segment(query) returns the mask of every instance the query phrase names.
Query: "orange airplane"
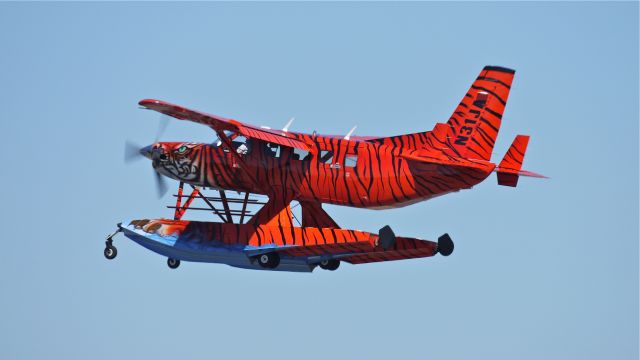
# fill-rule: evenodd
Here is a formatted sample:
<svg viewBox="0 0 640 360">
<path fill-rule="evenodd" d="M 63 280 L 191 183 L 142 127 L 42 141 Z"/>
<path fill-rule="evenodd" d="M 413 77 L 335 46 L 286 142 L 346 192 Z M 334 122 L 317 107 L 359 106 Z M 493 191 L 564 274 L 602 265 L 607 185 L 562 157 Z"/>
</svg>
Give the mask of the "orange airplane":
<svg viewBox="0 0 640 360">
<path fill-rule="evenodd" d="M 290 122 L 282 131 L 253 126 L 239 121 L 188 109 L 159 100 L 146 99 L 139 102 L 141 106 L 178 119 L 196 122 L 210 127 L 219 137 L 214 143 L 158 142 L 140 149 L 129 149 L 127 159 L 141 155 L 151 160 L 158 179 L 159 189 L 164 192 L 163 176 L 179 181 L 173 219 L 144 219 L 119 223 L 116 231 L 107 237 L 104 255 L 109 259 L 115 258 L 117 252 L 112 239 L 119 232 L 143 246 L 168 258 L 168 267 L 177 268 L 181 261 L 222 263 L 241 268 L 311 272 L 318 266 L 328 270 L 336 270 L 342 261 L 355 264 L 433 256 L 438 253 L 447 256 L 453 252 L 453 243 L 448 234 L 441 235 L 436 242 L 396 236 L 389 226 L 382 227 L 377 234 L 341 228 L 322 208 L 323 203 L 352 207 L 378 209 L 400 207 L 471 187 L 483 181 L 493 172 L 497 173 L 498 184 L 515 187 L 520 176 L 544 177 L 521 169 L 529 138 L 518 134 L 499 165 L 493 164 L 490 160 L 514 76 L 515 70 L 494 66 L 485 66 L 446 123 L 437 123 L 431 131 L 387 137 L 352 136 L 353 130 L 344 136 L 327 136 L 289 131 Z M 189 210 L 209 211 L 221 221 L 211 222 L 182 220 L 184 213 Z M 292 200 L 301 206 L 301 221 L 294 217 L 291 210 Z M 244 197 L 227 197 L 226 190 L 245 193 Z M 268 200 L 263 202 L 250 198 L 250 194 L 266 195 Z M 190 195 L 183 195 L 184 183 L 192 188 Z M 217 196 L 204 195 L 206 189 L 218 191 Z M 197 198 L 205 207 L 190 206 Z M 263 205 L 253 214 L 248 207 Z"/>
</svg>

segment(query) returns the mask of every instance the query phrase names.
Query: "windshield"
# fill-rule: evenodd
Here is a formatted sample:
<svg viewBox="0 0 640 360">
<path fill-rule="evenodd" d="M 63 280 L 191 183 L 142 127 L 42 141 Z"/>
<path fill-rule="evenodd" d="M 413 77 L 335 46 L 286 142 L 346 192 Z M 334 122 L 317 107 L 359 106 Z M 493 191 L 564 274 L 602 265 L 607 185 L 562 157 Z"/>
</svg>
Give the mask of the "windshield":
<svg viewBox="0 0 640 360">
<path fill-rule="evenodd" d="M 231 139 L 235 138 L 236 134 L 235 132 L 227 130 L 224 131 L 225 136 Z M 218 146 L 222 145 L 222 141 L 219 136 L 218 136 L 211 145 L 215 147 L 220 147 Z"/>
</svg>

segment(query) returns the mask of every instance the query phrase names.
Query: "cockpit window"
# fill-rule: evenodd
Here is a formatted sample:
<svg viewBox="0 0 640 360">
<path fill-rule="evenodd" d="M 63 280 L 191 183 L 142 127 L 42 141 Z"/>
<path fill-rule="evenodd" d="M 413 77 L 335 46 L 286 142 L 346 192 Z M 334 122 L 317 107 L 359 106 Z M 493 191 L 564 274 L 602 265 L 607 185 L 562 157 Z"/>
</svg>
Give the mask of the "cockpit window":
<svg viewBox="0 0 640 360">
<path fill-rule="evenodd" d="M 234 137 L 235 139 L 236 134 L 235 132 L 227 130 L 225 130 L 224 133 L 226 137 L 233 140 Z M 217 147 L 221 146 L 222 144 L 222 140 L 219 138 L 221 137 L 217 137 L 212 144 L 212 146 Z"/>
<path fill-rule="evenodd" d="M 239 136 L 234 132 L 226 130 L 228 131 L 224 131 L 225 136 L 230 139 L 233 147 L 239 154 L 245 155 L 251 153 L 251 141 L 243 136 Z M 218 137 L 212 144 L 213 147 L 218 147 L 222 146 L 222 140 Z M 225 148 L 224 151 L 228 153 L 228 149 Z"/>
<path fill-rule="evenodd" d="M 244 155 L 249 154 L 251 149 L 251 144 L 249 140 L 245 137 L 243 136 L 239 136 L 232 140 L 233 149 L 234 148 L 238 154 Z"/>
</svg>

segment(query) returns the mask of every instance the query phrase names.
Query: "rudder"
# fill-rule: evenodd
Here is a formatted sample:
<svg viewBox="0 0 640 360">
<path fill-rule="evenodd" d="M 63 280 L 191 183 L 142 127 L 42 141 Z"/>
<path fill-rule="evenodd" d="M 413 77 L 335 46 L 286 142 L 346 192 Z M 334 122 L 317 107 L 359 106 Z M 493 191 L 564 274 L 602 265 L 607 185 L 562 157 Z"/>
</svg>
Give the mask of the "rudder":
<svg viewBox="0 0 640 360">
<path fill-rule="evenodd" d="M 457 156 L 469 159 L 490 160 L 492 151 L 499 131 L 502 117 L 508 98 L 515 71 L 510 69 L 496 66 L 486 66 L 476 79 L 452 115 L 447 123 L 451 129 L 449 134 L 447 146 L 453 150 Z"/>
</svg>

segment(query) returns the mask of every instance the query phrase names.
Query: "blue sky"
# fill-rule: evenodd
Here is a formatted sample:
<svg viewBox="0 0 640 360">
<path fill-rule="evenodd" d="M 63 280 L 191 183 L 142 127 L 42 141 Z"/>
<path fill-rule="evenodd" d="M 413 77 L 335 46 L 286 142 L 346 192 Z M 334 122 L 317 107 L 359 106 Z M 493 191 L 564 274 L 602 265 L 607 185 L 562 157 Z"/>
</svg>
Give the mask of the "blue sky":
<svg viewBox="0 0 640 360">
<path fill-rule="evenodd" d="M 422 359 L 515 359 L 638 359 L 638 3 L 507 3 L 200 3 L 196 4 L 88 3 L 0 3 L 0 82 L 1 186 L 3 235 L 0 256 L 0 358 L 252 358 L 347 357 Z M 170 272 L 164 259 L 119 236 L 119 257 L 110 263 L 102 257 L 103 239 L 123 219 L 170 216 L 165 200 L 156 200 L 149 163 L 123 164 L 123 141 L 153 142 L 159 117 L 136 108 L 139 99 L 154 97 L 259 125 L 282 126 L 295 115 L 294 130 L 344 134 L 357 123 L 357 135 L 388 135 L 427 130 L 447 119 L 483 65 L 514 67 L 517 72 L 493 158 L 498 162 L 517 133 L 532 135 L 524 168 L 551 176 L 550 180 L 522 179 L 516 189 L 500 187 L 493 176 L 476 188 L 400 209 L 380 211 L 327 207 L 343 227 L 374 231 L 389 223 L 398 235 L 433 239 L 447 231 L 457 244 L 453 256 L 358 266 L 342 266 L 339 271 L 296 274 L 245 271 L 221 265 L 186 264 Z M 204 126 L 173 121 L 162 140 L 210 141 L 214 134 Z"/>
</svg>

